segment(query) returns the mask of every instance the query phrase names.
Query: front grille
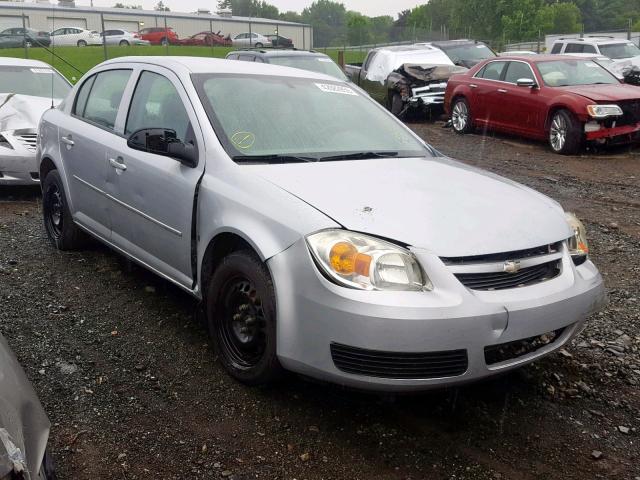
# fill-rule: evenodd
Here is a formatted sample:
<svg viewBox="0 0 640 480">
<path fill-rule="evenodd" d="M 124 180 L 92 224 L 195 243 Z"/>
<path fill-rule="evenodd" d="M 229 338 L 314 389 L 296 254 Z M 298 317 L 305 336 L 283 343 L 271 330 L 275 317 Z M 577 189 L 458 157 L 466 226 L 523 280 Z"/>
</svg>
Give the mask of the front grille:
<svg viewBox="0 0 640 480">
<path fill-rule="evenodd" d="M 447 351 L 418 353 L 390 352 L 363 349 L 339 344 L 332 343 L 330 347 L 333 361 L 338 369 L 347 373 L 382 378 L 405 379 L 423 379 L 459 376 L 466 372 L 468 365 L 467 351 L 463 349 Z"/>
<path fill-rule="evenodd" d="M 636 100 L 631 101 L 619 102 L 619 106 L 620 106 L 623 112 L 623 116 L 616 119 L 616 126 L 620 126 L 633 125 L 640 123 L 640 101 Z"/>
<path fill-rule="evenodd" d="M 29 151 L 35 153 L 37 148 L 37 134 L 24 134 L 15 137 L 20 143 L 22 145 Z"/>
<path fill-rule="evenodd" d="M 561 271 L 561 266 L 560 261 L 554 261 L 521 269 L 517 273 L 499 272 L 467 273 L 460 273 L 455 275 L 458 280 L 469 289 L 476 290 L 499 290 L 530 286 L 557 277 Z"/>
<path fill-rule="evenodd" d="M 484 350 L 486 364 L 491 365 L 518 358 L 532 353 L 545 346 L 555 342 L 564 333 L 565 327 L 557 330 L 540 335 L 506 343 L 488 346 Z"/>
<path fill-rule="evenodd" d="M 502 262 L 509 260 L 519 259 L 520 260 L 533 257 L 545 255 L 552 253 L 556 253 L 560 251 L 562 247 L 562 242 L 555 243 L 527 249 L 514 251 L 491 254 L 460 257 L 441 257 L 441 260 L 447 265 L 455 265 L 477 263 Z"/>
</svg>

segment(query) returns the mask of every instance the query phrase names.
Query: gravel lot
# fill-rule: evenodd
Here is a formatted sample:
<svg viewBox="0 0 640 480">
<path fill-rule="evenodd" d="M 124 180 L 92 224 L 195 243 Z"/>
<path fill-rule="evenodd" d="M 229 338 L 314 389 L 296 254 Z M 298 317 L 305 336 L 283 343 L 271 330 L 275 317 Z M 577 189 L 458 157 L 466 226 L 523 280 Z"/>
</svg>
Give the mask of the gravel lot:
<svg viewBox="0 0 640 480">
<path fill-rule="evenodd" d="M 216 363 L 204 328 L 195 318 L 196 303 L 187 295 L 97 244 L 84 252 L 65 254 L 55 251 L 45 239 L 38 190 L 0 189 L 0 331 L 7 337 L 29 375 L 53 423 L 51 445 L 61 478 L 88 479 L 186 478 L 275 479 L 640 479 L 640 149 L 593 152 L 572 159 L 553 155 L 542 145 L 502 136 L 457 136 L 439 124 L 416 124 L 411 126 L 444 153 L 519 181 L 552 196 L 587 222 L 595 261 L 605 276 L 611 304 L 592 319 L 584 333 L 568 349 L 512 374 L 484 383 L 417 396 L 383 397 L 354 392 L 293 377 L 271 389 L 250 389 L 234 383 Z"/>
</svg>

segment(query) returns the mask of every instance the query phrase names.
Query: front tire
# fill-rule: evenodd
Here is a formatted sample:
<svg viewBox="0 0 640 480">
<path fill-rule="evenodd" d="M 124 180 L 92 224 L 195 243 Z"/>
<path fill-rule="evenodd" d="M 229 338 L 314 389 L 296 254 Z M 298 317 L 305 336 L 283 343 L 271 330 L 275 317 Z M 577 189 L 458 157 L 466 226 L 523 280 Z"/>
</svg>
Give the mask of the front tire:
<svg viewBox="0 0 640 480">
<path fill-rule="evenodd" d="M 563 155 L 575 155 L 581 148 L 583 138 L 580 124 L 570 112 L 566 110 L 559 110 L 553 114 L 549 126 L 549 145 L 554 152 Z"/>
<path fill-rule="evenodd" d="M 75 250 L 80 248 L 86 243 L 86 236 L 83 231 L 79 229 L 73 221 L 67 202 L 62 180 L 57 170 L 51 170 L 42 182 L 43 201 L 43 214 L 45 230 L 50 241 L 55 248 L 62 251 Z"/>
<path fill-rule="evenodd" d="M 254 44 L 255 48 L 263 48 L 263 44 L 259 42 L 260 43 L 256 43 L 255 46 Z"/>
<path fill-rule="evenodd" d="M 468 103 L 466 99 L 460 96 L 459 98 L 455 99 L 451 108 L 451 125 L 454 131 L 459 134 L 464 134 L 471 133 L 472 129 L 473 129 L 471 117 L 471 111 Z"/>
<path fill-rule="evenodd" d="M 274 287 L 269 273 L 265 265 L 250 251 L 237 251 L 224 258 L 214 271 L 206 296 L 207 317 L 210 334 L 215 344 L 217 353 L 222 364 L 229 374 L 242 383 L 249 385 L 262 385 L 270 383 L 279 378 L 283 371 L 276 354 L 276 307 Z"/>
<path fill-rule="evenodd" d="M 404 108 L 404 103 L 401 96 L 399 92 L 393 92 L 390 99 L 390 112 L 395 116 L 399 118 L 403 112 Z"/>
<path fill-rule="evenodd" d="M 160 43 L 162 46 L 166 46 L 169 45 L 169 40 L 167 38 L 163 38 Z"/>
<path fill-rule="evenodd" d="M 121 40 L 119 44 L 121 47 L 125 47 L 130 45 L 130 43 L 126 40 Z"/>
</svg>

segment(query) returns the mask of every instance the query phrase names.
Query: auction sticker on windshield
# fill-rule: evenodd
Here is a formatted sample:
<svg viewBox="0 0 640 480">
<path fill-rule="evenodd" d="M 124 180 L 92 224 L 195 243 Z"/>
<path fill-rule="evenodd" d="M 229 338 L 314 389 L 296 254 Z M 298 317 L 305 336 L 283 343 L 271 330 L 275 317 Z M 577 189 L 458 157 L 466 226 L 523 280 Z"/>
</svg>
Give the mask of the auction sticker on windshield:
<svg viewBox="0 0 640 480">
<path fill-rule="evenodd" d="M 358 96 L 356 92 L 350 88 L 345 86 L 332 84 L 324 84 L 316 83 L 315 85 L 324 92 L 329 93 L 334 93 Z"/>
</svg>

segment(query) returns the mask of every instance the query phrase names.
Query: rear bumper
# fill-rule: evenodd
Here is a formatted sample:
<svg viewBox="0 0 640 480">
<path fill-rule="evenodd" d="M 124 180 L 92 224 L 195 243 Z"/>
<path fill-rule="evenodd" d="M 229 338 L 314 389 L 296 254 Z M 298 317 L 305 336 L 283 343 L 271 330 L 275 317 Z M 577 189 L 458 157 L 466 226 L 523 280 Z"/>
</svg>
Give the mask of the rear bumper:
<svg viewBox="0 0 640 480">
<path fill-rule="evenodd" d="M 303 240 L 268 261 L 276 289 L 278 315 L 277 324 L 278 357 L 285 368 L 312 377 L 351 387 L 380 391 L 419 391 L 475 381 L 522 366 L 560 348 L 581 330 L 587 316 L 605 303 L 606 297 L 602 279 L 596 267 L 589 261 L 576 268 L 566 252 L 563 258 L 563 273 L 557 278 L 529 287 L 491 292 L 471 291 L 458 282 L 437 257 L 416 252 L 420 261 L 435 285 L 433 292 L 366 292 L 339 287 L 325 279 L 317 270 Z M 464 351 L 467 359 L 466 367 L 454 374 L 406 377 L 406 369 L 402 375 L 378 375 L 353 373 L 340 364 L 336 347 L 351 359 L 365 357 L 374 370 L 389 357 L 398 357 L 410 373 L 425 362 L 424 356 L 435 356 L 436 372 L 444 364 L 450 364 L 456 352 Z M 487 360 L 485 348 L 528 339 L 559 330 L 556 340 L 523 355 L 502 357 L 499 361 Z M 417 358 L 416 364 L 408 363 L 406 358 Z M 396 373 L 397 363 L 389 369 Z"/>
<path fill-rule="evenodd" d="M 640 131 L 640 122 L 638 124 L 607 128 L 604 127 L 596 131 L 586 132 L 586 139 L 588 140 L 609 139 L 617 137 L 628 136 L 636 136 Z"/>
</svg>

